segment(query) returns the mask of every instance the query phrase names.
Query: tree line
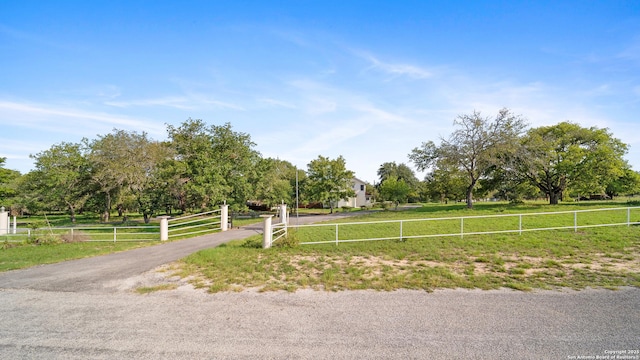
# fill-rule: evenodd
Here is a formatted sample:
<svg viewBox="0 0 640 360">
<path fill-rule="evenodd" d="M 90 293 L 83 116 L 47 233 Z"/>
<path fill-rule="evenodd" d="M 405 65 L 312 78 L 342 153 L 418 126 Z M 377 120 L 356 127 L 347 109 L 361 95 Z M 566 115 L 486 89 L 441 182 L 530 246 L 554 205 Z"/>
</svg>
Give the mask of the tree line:
<svg viewBox="0 0 640 360">
<path fill-rule="evenodd" d="M 234 210 L 243 211 L 251 201 L 269 207 L 280 203 L 327 204 L 332 208 L 340 200 L 354 195 L 351 182 L 354 176 L 342 156 L 332 159 L 322 156 L 309 162 L 305 171 L 284 160 L 262 157 L 249 134 L 234 131 L 231 124 L 209 125 L 201 120 L 188 119 L 178 126 L 167 125 L 168 140 L 164 141 L 151 140 L 147 134 L 115 129 L 111 133 L 76 143 L 60 143 L 33 155 L 34 169 L 25 174 L 3 168 L 4 159 L 0 157 L 0 203 L 9 204 L 13 213 L 31 213 L 54 210 L 67 212 L 74 222 L 77 213 L 94 212 L 107 222 L 114 210 L 122 216 L 129 212 L 140 212 L 147 223 L 153 216 L 175 212 L 192 212 L 211 209 L 225 202 Z M 438 143 L 428 141 L 413 149 L 408 157 L 418 170 L 427 172 L 426 178 L 420 182 L 408 164 L 391 162 L 381 164 L 378 170 L 378 183 L 366 187 L 370 196 L 397 204 L 405 202 L 465 200 L 471 208 L 475 199 L 491 196 L 514 201 L 545 197 L 554 205 L 567 196 L 579 197 L 597 194 L 614 195 L 640 193 L 640 175 L 631 169 L 623 158 L 628 146 L 612 136 L 607 129 L 585 128 L 569 122 L 529 129 L 523 118 L 503 108 L 495 117 L 484 117 L 478 112 L 458 116 L 454 121 L 455 131 Z"/>
<path fill-rule="evenodd" d="M 526 199 L 545 198 L 552 204 L 556 204 L 565 197 L 581 198 L 599 195 L 612 198 L 620 194 L 640 194 L 640 173 L 633 171 L 624 158 L 629 146 L 614 137 L 608 130 L 595 127 L 585 128 L 570 122 L 562 122 L 556 125 L 529 128 L 523 117 L 512 113 L 509 109 L 503 108 L 493 117 L 484 117 L 478 112 L 460 115 L 454 121 L 455 130 L 447 137 L 441 138 L 439 144 L 429 141 L 413 149 L 408 157 L 420 171 L 428 171 L 422 190 L 430 197 L 436 197 L 443 201 L 447 199 L 465 199 L 468 208 L 472 208 L 474 198 L 496 197 L 516 202 Z M 407 185 L 416 180 L 403 180 Z M 386 184 L 382 181 L 381 188 Z"/>
<path fill-rule="evenodd" d="M 78 143 L 60 143 L 31 156 L 34 161 L 34 169 L 25 175 L 3 168 L 4 159 L 0 157 L 0 202 L 9 204 L 12 212 L 22 214 L 43 211 L 66 211 L 74 222 L 77 214 L 88 211 L 100 214 L 102 221 L 109 221 L 113 210 L 124 216 L 129 212 L 140 212 L 147 223 L 155 215 L 172 213 L 173 211 L 190 212 L 202 211 L 214 208 L 225 202 L 234 210 L 245 210 L 250 199 L 268 207 L 283 202 L 291 204 L 297 197 L 306 202 L 327 202 L 334 204 L 340 198 L 351 196 L 350 185 L 354 173 L 346 169 L 345 158 L 330 159 L 321 156 L 309 163 L 307 171 L 298 169 L 287 161 L 261 157 L 249 134 L 234 131 L 230 123 L 222 125 L 209 125 L 201 120 L 188 119 L 178 126 L 167 125 L 168 141 L 154 141 L 147 134 L 115 129 L 110 133 L 92 140 L 84 139 Z M 302 193 L 296 194 L 296 188 L 303 189 Z"/>
</svg>

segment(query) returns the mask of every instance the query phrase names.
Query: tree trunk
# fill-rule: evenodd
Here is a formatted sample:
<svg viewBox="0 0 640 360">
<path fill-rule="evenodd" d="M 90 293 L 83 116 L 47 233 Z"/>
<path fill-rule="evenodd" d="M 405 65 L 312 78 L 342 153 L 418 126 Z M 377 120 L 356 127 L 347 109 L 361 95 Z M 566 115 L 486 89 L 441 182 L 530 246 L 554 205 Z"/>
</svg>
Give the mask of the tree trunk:
<svg viewBox="0 0 640 360">
<path fill-rule="evenodd" d="M 110 219 L 111 198 L 111 197 L 109 193 L 106 194 L 105 203 L 105 209 L 102 218 L 103 218 L 103 222 L 108 222 Z"/>
<path fill-rule="evenodd" d="M 553 191 L 551 191 L 549 195 L 549 201 L 550 205 L 556 205 L 559 203 L 559 199 L 561 194 L 561 192 Z"/>
<path fill-rule="evenodd" d="M 473 184 L 467 188 L 466 194 L 466 198 L 467 208 L 471 209 L 472 207 L 473 209 L 473 190 L 475 183 Z"/>
</svg>

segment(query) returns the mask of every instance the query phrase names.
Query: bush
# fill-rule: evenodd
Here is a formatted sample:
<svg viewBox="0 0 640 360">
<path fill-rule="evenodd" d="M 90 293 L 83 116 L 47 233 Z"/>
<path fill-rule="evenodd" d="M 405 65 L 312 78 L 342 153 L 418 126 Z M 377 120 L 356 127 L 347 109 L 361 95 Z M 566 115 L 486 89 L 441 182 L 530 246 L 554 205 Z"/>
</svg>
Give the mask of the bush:
<svg viewBox="0 0 640 360">
<path fill-rule="evenodd" d="M 249 238 L 244 241 L 240 246 L 244 248 L 258 248 L 258 249 L 262 248 L 262 240 L 261 238 L 257 238 L 253 237 L 255 238 Z"/>
<path fill-rule="evenodd" d="M 291 248 L 296 247 L 298 246 L 300 242 L 298 237 L 295 231 L 288 231 L 287 234 L 273 243 L 273 247 L 282 248 Z"/>
</svg>

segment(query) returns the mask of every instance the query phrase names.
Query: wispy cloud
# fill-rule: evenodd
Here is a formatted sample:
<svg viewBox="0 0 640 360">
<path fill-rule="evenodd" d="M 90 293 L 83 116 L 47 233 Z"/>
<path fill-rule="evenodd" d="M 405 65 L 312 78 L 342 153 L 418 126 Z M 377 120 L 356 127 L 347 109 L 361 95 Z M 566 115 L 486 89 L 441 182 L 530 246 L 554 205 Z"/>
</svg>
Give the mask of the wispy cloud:
<svg viewBox="0 0 640 360">
<path fill-rule="evenodd" d="M 401 63 L 396 63 L 384 62 L 371 54 L 363 52 L 355 52 L 358 56 L 366 60 L 370 64 L 369 69 L 377 70 L 395 77 L 405 76 L 414 79 L 424 79 L 433 77 L 433 73 L 419 66 Z"/>
<path fill-rule="evenodd" d="M 261 103 L 265 104 L 271 107 L 278 107 L 292 109 L 296 109 L 297 107 L 289 102 L 274 99 L 268 98 L 260 98 L 256 100 L 260 103 Z"/>
<path fill-rule="evenodd" d="M 190 96 L 173 96 L 157 98 L 131 100 L 127 101 L 108 101 L 103 103 L 106 105 L 122 108 L 139 107 L 155 107 L 160 106 L 173 108 L 181 110 L 193 110 L 209 106 L 244 111 L 243 107 L 234 104 L 213 99 L 207 95 L 195 94 Z"/>
<path fill-rule="evenodd" d="M 150 121 L 132 118 L 128 116 L 124 116 L 99 112 L 87 111 L 71 108 L 58 108 L 50 105 L 4 101 L 0 101 L 0 109 L 2 113 L 0 120 L 6 123 L 10 123 L 15 127 L 26 127 L 57 132 L 72 132 L 83 133 L 83 129 L 97 128 L 102 129 L 106 127 L 122 127 L 128 129 L 152 129 L 156 128 L 154 122 Z"/>
<path fill-rule="evenodd" d="M 161 106 L 174 108 L 184 110 L 189 110 L 194 108 L 188 104 L 188 99 L 184 97 L 166 97 L 162 98 L 148 99 L 143 99 L 127 101 L 108 101 L 104 103 L 110 106 L 122 108 L 134 107 L 138 106 L 142 107 L 146 107 Z"/>
</svg>

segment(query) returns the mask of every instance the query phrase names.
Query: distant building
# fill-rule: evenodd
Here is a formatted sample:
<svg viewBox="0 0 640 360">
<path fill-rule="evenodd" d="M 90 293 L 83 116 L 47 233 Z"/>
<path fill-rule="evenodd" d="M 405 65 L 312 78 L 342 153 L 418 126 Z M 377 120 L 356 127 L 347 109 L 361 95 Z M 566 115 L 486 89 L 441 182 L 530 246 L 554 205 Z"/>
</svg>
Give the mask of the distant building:
<svg viewBox="0 0 640 360">
<path fill-rule="evenodd" d="M 337 208 L 345 206 L 350 207 L 356 207 L 369 206 L 372 204 L 370 194 L 366 194 L 366 183 L 360 179 L 354 178 L 352 180 L 352 188 L 356 195 L 347 199 L 339 200 Z"/>
</svg>

